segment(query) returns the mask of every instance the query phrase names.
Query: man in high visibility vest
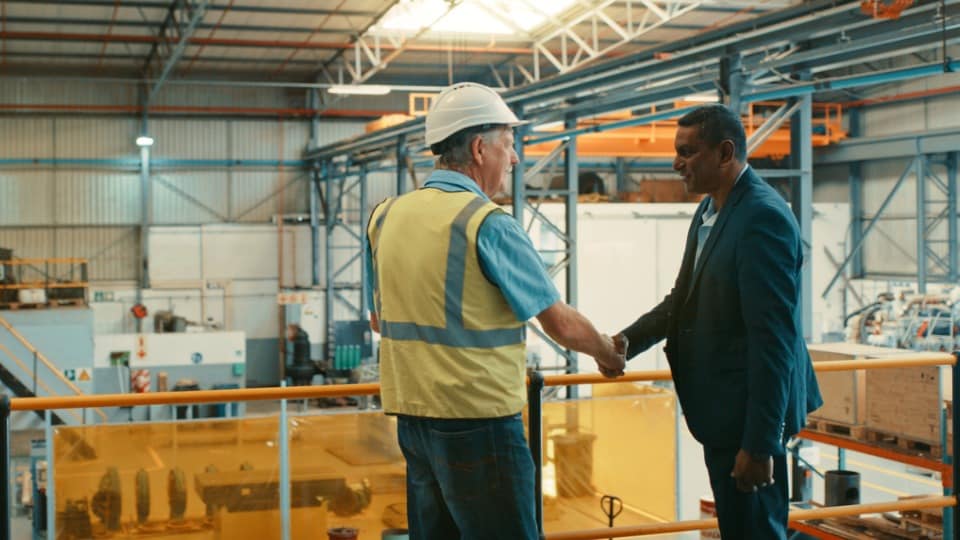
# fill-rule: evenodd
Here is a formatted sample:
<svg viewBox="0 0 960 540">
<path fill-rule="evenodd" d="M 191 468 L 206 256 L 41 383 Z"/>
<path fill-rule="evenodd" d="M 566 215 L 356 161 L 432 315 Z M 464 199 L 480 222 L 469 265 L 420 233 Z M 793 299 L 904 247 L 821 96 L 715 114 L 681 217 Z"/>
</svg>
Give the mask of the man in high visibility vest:
<svg viewBox="0 0 960 540">
<path fill-rule="evenodd" d="M 512 128 L 521 123 L 496 92 L 479 84 L 461 83 L 439 94 L 426 118 L 426 142 L 437 157 L 436 168 L 422 189 L 385 201 L 374 210 L 367 231 L 372 288 L 371 327 L 381 334 L 380 356 L 381 396 L 385 413 L 398 416 L 398 440 L 407 462 L 407 508 L 411 540 L 530 540 L 538 538 L 534 501 L 534 465 L 525 438 L 520 413 L 525 403 L 525 321 L 536 316 L 546 333 L 561 346 L 593 356 L 603 374 L 612 377 L 622 374 L 625 359 L 616 350 L 610 337 L 600 334 L 590 322 L 562 300 L 534 247 L 518 223 L 488 198 L 501 191 L 517 159 Z"/>
</svg>

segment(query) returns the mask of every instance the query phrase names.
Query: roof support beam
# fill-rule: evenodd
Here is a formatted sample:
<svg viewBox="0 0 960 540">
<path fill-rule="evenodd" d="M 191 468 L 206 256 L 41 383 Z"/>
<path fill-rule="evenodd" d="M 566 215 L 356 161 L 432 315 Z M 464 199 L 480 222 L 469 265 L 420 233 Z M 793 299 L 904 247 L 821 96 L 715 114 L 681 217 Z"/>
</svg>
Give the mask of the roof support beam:
<svg viewBox="0 0 960 540">
<path fill-rule="evenodd" d="M 275 14 L 310 15 L 335 15 L 347 17 L 369 17 L 374 16 L 375 12 L 360 10 L 349 10 L 314 8 L 286 7 L 263 5 L 243 5 L 232 7 L 230 11 Z M 29 4 L 34 5 L 45 4 L 61 6 L 67 5 L 76 6 L 113 6 L 115 0 L 4 0 L 9 4 Z M 170 2 L 163 0 L 123 0 L 122 7 L 130 8 L 167 10 Z M 225 5 L 214 4 L 208 7 L 212 11 L 221 11 L 226 9 Z"/>
<path fill-rule="evenodd" d="M 352 59 L 345 52 L 342 56 L 343 60 L 341 66 L 349 73 L 351 80 L 345 83 L 352 84 L 361 84 L 367 81 L 386 67 L 409 47 L 411 43 L 430 31 L 432 27 L 459 5 L 464 0 L 449 0 L 446 9 L 434 19 L 423 26 L 414 34 L 397 37 L 393 36 L 386 36 L 385 39 L 389 41 L 394 49 L 384 57 L 381 45 L 382 36 L 373 32 L 369 31 L 359 36 L 353 44 Z"/>
<path fill-rule="evenodd" d="M 159 76 L 146 96 L 144 106 L 149 106 L 154 100 L 165 81 L 181 58 L 193 34 L 206 12 L 208 0 L 201 0 L 194 2 L 186 0 L 174 0 L 169 9 L 168 14 L 160 33 L 161 38 L 176 34 L 176 42 L 163 62 Z M 144 66 L 144 78 L 148 77 L 150 69 L 155 60 L 160 60 L 159 54 L 159 43 L 170 43 L 163 39 L 152 48 Z"/>
<path fill-rule="evenodd" d="M 614 14 L 607 12 L 613 9 L 624 10 L 624 2 L 620 0 L 593 0 L 580 14 L 560 24 L 553 25 L 543 34 L 534 40 L 533 79 L 537 80 L 548 74 L 565 73 L 597 58 L 605 56 L 624 44 L 632 42 L 641 36 L 672 21 L 698 8 L 702 2 L 687 0 L 626 0 L 625 8 L 630 15 L 624 24 L 618 23 Z M 601 39 L 601 35 L 607 34 L 611 31 L 619 37 L 611 43 Z M 582 33 L 578 28 L 587 23 L 589 27 L 588 33 Z M 519 0 L 532 10 L 537 8 L 526 0 Z M 633 12 L 642 13 L 636 21 L 633 17 Z"/>
<path fill-rule="evenodd" d="M 954 128 L 941 130 L 906 133 L 888 136 L 850 138 L 820 149 L 815 153 L 815 165 L 823 165 L 889 159 L 911 158 L 919 154 L 937 154 L 953 152 L 960 147 L 960 129 Z"/>
</svg>

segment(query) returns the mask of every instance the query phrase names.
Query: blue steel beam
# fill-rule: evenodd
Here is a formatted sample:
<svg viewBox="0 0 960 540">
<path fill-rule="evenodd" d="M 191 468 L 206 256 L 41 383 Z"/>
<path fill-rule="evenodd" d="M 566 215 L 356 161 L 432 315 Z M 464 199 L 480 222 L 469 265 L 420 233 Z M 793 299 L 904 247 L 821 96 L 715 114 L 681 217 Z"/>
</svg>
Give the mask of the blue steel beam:
<svg viewBox="0 0 960 540">
<path fill-rule="evenodd" d="M 185 9 L 190 13 L 190 19 L 182 29 L 179 34 L 179 40 L 173 49 L 170 55 L 164 62 L 159 78 L 153 84 L 146 98 L 144 105 L 148 106 L 153 102 L 165 81 L 181 58 L 190 40 L 198 25 L 205 15 L 208 0 L 200 0 L 196 2 L 188 3 L 189 7 Z M 150 63 L 149 57 L 146 64 Z M 183 0 L 186 4 L 188 0 Z"/>
<path fill-rule="evenodd" d="M 60 59 L 83 60 L 90 62 L 95 59 L 88 52 L 73 52 L 69 51 L 51 52 L 29 51 L 9 51 L 5 53 L 8 60 L 17 58 L 26 59 L 38 58 L 47 59 Z M 284 58 L 223 56 L 215 56 L 204 54 L 198 61 L 213 63 L 243 64 L 248 66 L 252 63 L 265 63 L 282 61 Z M 122 61 L 139 60 L 144 57 L 139 54 L 104 53 L 98 57 L 107 60 L 117 60 Z M 312 60 L 301 60 L 293 59 L 287 64 L 305 66 L 315 66 L 316 62 Z M 392 63 L 393 67 L 408 67 L 421 66 L 418 64 Z M 224 86 L 232 86 L 228 81 L 209 81 L 213 84 Z M 289 87 L 297 87 L 300 83 L 291 82 Z M 250 85 L 257 84 L 262 84 L 251 81 Z M 170 85 L 172 81 L 167 81 L 166 85 Z M 191 80 L 189 84 L 197 84 Z M 178 85 L 184 81 L 177 81 Z"/>
<path fill-rule="evenodd" d="M 818 150 L 815 156 L 815 165 L 821 165 L 912 157 L 918 154 L 939 154 L 953 152 L 960 148 L 960 128 L 949 128 L 947 129 L 923 131 L 876 137 L 857 137 L 844 140 Z"/>
<path fill-rule="evenodd" d="M 960 280 L 960 240 L 958 228 L 959 217 L 958 212 L 958 178 L 957 172 L 959 152 L 950 152 L 947 156 L 947 211 L 949 280 L 953 282 Z"/>
<path fill-rule="evenodd" d="M 362 319 L 369 319 L 369 307 L 367 301 L 369 294 L 367 282 L 368 278 L 367 273 L 368 256 L 367 245 L 367 231 L 370 214 L 367 209 L 369 195 L 367 177 L 367 166 L 361 163 L 359 177 L 359 208 L 360 214 L 359 218 L 361 226 L 360 231 L 362 236 L 361 247 L 361 267 L 360 311 Z"/>
<path fill-rule="evenodd" d="M 841 263 L 822 294 L 823 299 L 827 296 L 850 262 L 853 256 L 861 250 L 864 242 L 872 229 L 878 222 L 909 174 L 914 170 L 914 162 L 918 159 L 915 157 L 908 165 L 882 203 L 876 213 L 867 224 L 863 231 L 859 242 L 853 245 L 850 252 Z"/>
<path fill-rule="evenodd" d="M 788 39 L 792 36 L 805 36 L 827 24 L 841 25 L 863 20 L 857 2 L 848 2 L 838 8 L 833 1 L 821 0 L 809 2 L 741 23 L 731 25 L 687 39 L 671 43 L 660 50 L 650 50 L 609 61 L 600 62 L 506 92 L 503 97 L 516 106 L 526 103 L 542 103 L 552 100 L 575 98 L 578 94 L 594 94 L 605 87 L 705 62 L 714 61 L 729 47 L 743 48 Z M 413 133 L 421 129 L 422 118 L 353 140 L 307 150 L 305 154 L 308 158 L 332 157 L 370 149 L 384 144 L 393 145 L 398 135 Z"/>
<path fill-rule="evenodd" d="M 347 27 L 338 28 L 307 26 L 279 25 L 250 25 L 222 23 L 224 24 L 202 23 L 197 24 L 196 30 L 209 30 L 247 32 L 322 34 L 353 35 L 357 30 Z M 13 17 L 9 16 L 5 19 L 8 25 L 39 25 L 100 27 L 109 24 L 105 19 L 69 17 Z M 137 18 L 130 19 L 115 19 L 108 22 L 113 27 L 136 28 L 144 28 L 159 31 L 163 23 Z M 208 10 L 213 10 L 211 5 Z"/>
<path fill-rule="evenodd" d="M 839 90 L 908 80 L 957 71 L 960 70 L 960 61 L 951 61 L 944 63 L 940 62 L 857 75 L 816 80 L 810 83 L 795 84 L 769 89 L 761 89 L 746 93 L 743 97 L 745 102 L 751 102 L 777 100 L 815 93 L 819 91 L 830 90 Z"/>
<path fill-rule="evenodd" d="M 792 185 L 793 198 L 790 204 L 799 223 L 805 261 L 802 268 L 801 281 L 801 308 L 804 337 L 808 341 L 812 338 L 813 324 L 812 312 L 813 308 L 812 291 L 813 287 L 811 246 L 813 245 L 812 231 L 813 211 L 813 171 L 812 148 L 812 96 L 806 95 L 798 99 L 800 106 L 794 115 L 791 125 L 791 137 L 792 161 L 800 173 Z"/>
<path fill-rule="evenodd" d="M 863 188 L 862 161 L 850 162 L 848 167 L 849 171 L 848 179 L 849 185 L 850 216 L 851 243 L 855 245 L 862 241 L 863 228 Z M 850 137 L 855 138 L 859 137 L 861 130 L 860 108 L 855 108 L 847 111 L 848 123 L 848 133 Z M 862 252 L 857 251 L 851 261 L 851 272 L 853 277 L 862 277 L 864 272 Z"/>
<path fill-rule="evenodd" d="M 311 172 L 310 193 L 310 202 L 309 206 L 310 218 L 311 242 L 311 285 L 315 287 L 320 286 L 319 261 L 319 205 L 320 183 L 326 167 L 326 162 L 323 165 L 315 166 Z"/>
<path fill-rule="evenodd" d="M 770 58 L 767 51 L 758 52 L 745 59 L 744 64 L 748 71 L 754 72 L 772 69 L 781 70 L 803 66 L 815 72 L 833 63 L 870 56 L 929 43 L 934 46 L 939 46 L 944 30 L 950 33 L 958 28 L 958 22 L 951 20 L 945 28 L 939 21 L 932 20 L 936 5 L 930 4 L 913 8 L 897 19 L 880 21 L 864 19 L 862 24 L 845 28 L 839 41 L 834 27 L 828 27 L 818 35 L 804 41 L 806 49 L 781 57 Z M 956 4 L 959 0 L 950 0 L 949 4 Z"/>
<path fill-rule="evenodd" d="M 396 193 L 398 196 L 405 193 L 406 183 L 406 163 L 408 156 L 408 150 L 405 143 L 406 141 L 406 137 L 402 135 L 398 139 L 396 150 L 395 179 Z"/>
<path fill-rule="evenodd" d="M 566 193 L 564 199 L 567 262 L 565 274 L 566 288 L 566 302 L 573 307 L 578 307 L 578 238 L 577 207 L 579 190 L 577 154 L 577 137 L 570 137 L 563 155 Z M 578 354 L 572 350 L 566 350 L 566 373 L 578 373 Z M 567 130 L 577 127 L 577 117 L 572 115 L 565 118 L 564 126 Z M 567 397 L 574 399 L 578 396 L 578 386 L 569 386 Z"/>
<path fill-rule="evenodd" d="M 646 50 L 639 53 L 590 65 L 580 69 L 527 85 L 503 94 L 509 102 L 518 101 L 523 102 L 554 99 L 581 90 L 613 83 L 626 78 L 634 78 L 702 59 L 719 58 L 729 45 L 743 50 L 775 40 L 788 40 L 792 37 L 803 37 L 822 29 L 828 24 L 839 25 L 862 21 L 858 2 L 851 2 L 836 7 L 835 2 L 821 1 L 811 1 L 743 22 L 728 25 L 716 30 L 667 44 L 658 50 Z"/>
<path fill-rule="evenodd" d="M 927 166 L 926 157 L 921 155 L 914 160 L 914 167 L 916 182 L 916 250 L 918 294 L 926 294 L 927 276 L 927 237 L 926 233 L 927 217 L 926 187 L 927 181 Z"/>
<path fill-rule="evenodd" d="M 159 158 L 151 157 L 151 165 L 153 169 L 170 168 L 276 168 L 280 167 L 303 168 L 307 167 L 310 162 L 306 160 L 229 159 L 193 159 Z M 134 157 L 129 158 L 0 158 L 0 167 L 53 166 L 63 166 L 99 168 L 115 168 L 138 169 L 141 159 Z"/>
<path fill-rule="evenodd" d="M 716 89 L 717 70 L 708 69 L 689 78 L 678 81 L 670 81 L 661 88 L 645 89 L 641 82 L 633 82 L 619 92 L 615 92 L 608 96 L 599 96 L 595 95 L 584 98 L 573 99 L 548 108 L 531 111 L 541 123 L 561 120 L 566 114 L 575 114 L 579 117 L 587 117 L 627 109 L 645 108 L 655 105 L 672 106 L 673 102 L 691 94 L 698 94 Z"/>
<path fill-rule="evenodd" d="M 525 135 L 530 128 L 528 124 L 524 124 L 515 128 L 515 142 L 514 147 L 518 157 L 518 162 L 514 167 L 512 173 L 512 187 L 511 191 L 512 203 L 512 213 L 515 219 L 523 226 L 524 221 L 523 217 L 524 207 L 524 203 L 526 199 L 526 188 L 525 184 L 527 164 L 525 157 L 525 145 L 523 141 Z M 515 112 L 519 120 L 524 119 L 522 110 L 516 110 Z"/>
</svg>

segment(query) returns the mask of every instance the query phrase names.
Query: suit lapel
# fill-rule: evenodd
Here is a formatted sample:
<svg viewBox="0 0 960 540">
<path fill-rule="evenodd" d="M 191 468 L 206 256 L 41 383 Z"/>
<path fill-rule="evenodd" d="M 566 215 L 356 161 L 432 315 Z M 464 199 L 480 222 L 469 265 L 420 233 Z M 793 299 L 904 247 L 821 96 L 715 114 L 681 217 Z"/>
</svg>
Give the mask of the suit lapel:
<svg viewBox="0 0 960 540">
<path fill-rule="evenodd" d="M 708 260 L 713 248 L 719 240 L 722 231 L 744 194 L 748 189 L 748 185 L 754 181 L 755 177 L 752 168 L 748 168 L 732 190 L 725 205 L 718 214 L 716 222 L 712 228 L 694 269 L 688 290 L 687 301 L 693 296 L 693 292 L 697 286 L 702 271 Z M 695 222 L 696 229 L 694 235 L 699 228 L 701 222 Z M 696 240 L 694 240 L 694 252 L 696 249 Z"/>
</svg>

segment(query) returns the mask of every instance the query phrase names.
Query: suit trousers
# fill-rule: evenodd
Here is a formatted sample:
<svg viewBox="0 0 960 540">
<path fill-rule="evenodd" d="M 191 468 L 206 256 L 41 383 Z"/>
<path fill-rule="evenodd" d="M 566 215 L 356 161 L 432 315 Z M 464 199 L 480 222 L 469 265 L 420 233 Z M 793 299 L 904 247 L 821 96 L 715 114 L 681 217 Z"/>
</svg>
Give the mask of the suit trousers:
<svg viewBox="0 0 960 540">
<path fill-rule="evenodd" d="M 486 419 L 439 419 L 405 416 L 398 416 L 398 440 L 407 464 L 407 506 L 410 540 L 536 540 L 539 536 L 536 520 L 534 491 L 535 471 L 531 452 L 525 437 L 521 414 L 506 417 Z"/>
<path fill-rule="evenodd" d="M 735 481 L 730 475 L 733 469 L 738 449 L 721 449 L 704 447 L 704 454 L 716 505 L 720 532 L 723 540 L 786 540 L 789 505 L 787 466 L 785 455 L 774 456 L 774 483 L 751 493 L 745 493 L 738 490 Z"/>
</svg>

